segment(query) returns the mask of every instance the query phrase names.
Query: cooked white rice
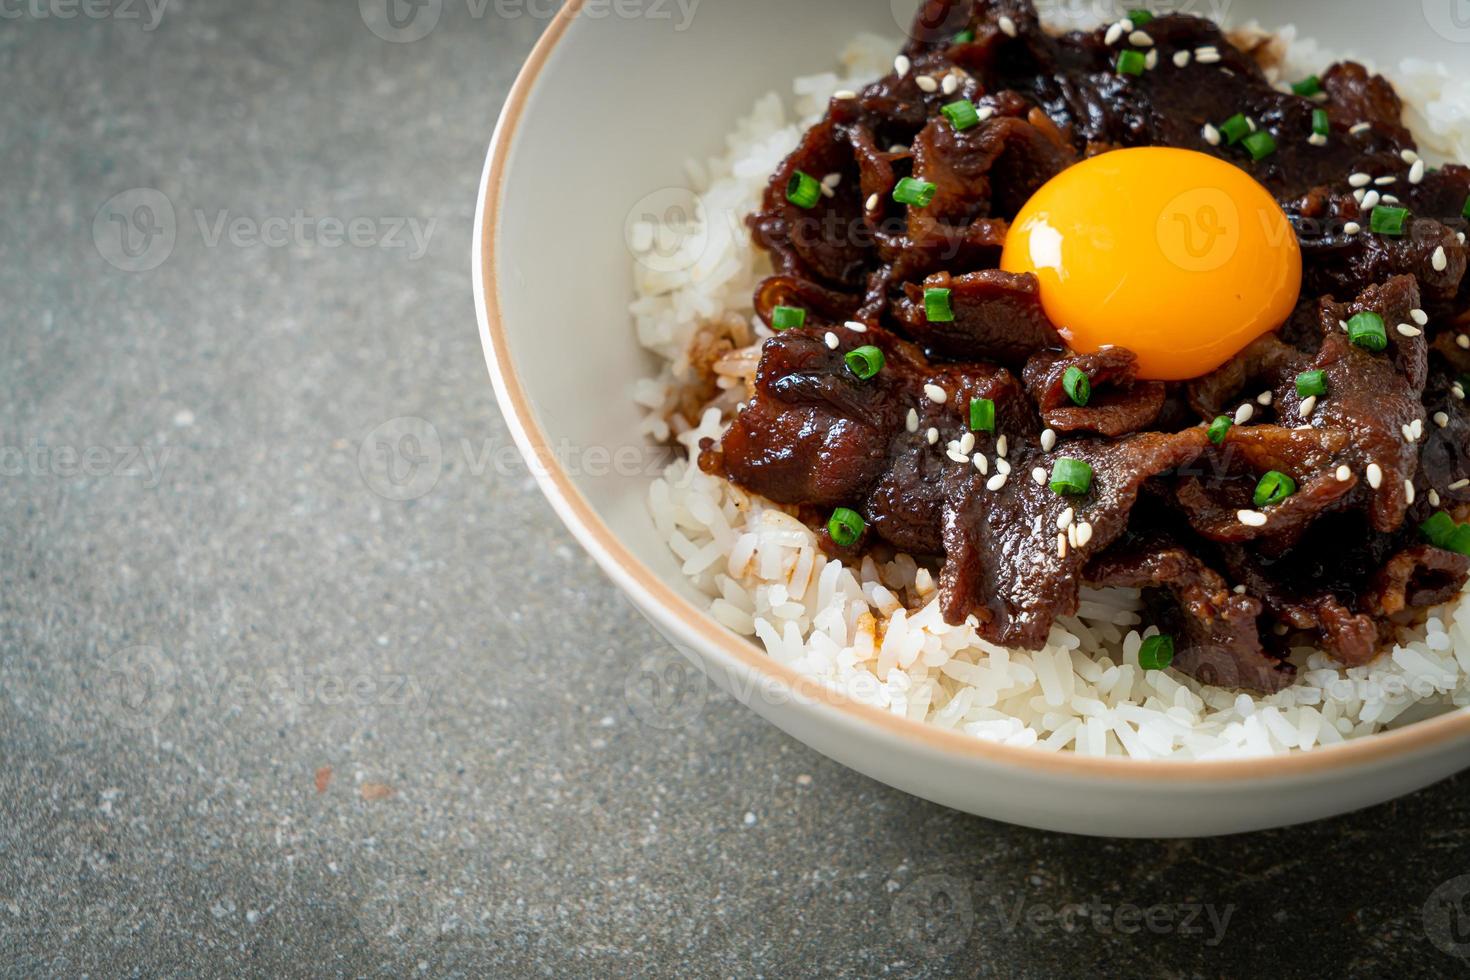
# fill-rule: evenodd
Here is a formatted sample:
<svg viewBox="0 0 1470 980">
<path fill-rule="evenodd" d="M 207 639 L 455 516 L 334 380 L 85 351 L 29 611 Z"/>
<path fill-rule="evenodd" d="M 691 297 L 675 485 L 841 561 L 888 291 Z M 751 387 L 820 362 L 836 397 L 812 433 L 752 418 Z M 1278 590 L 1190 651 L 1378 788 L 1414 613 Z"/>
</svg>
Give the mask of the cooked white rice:
<svg viewBox="0 0 1470 980">
<path fill-rule="evenodd" d="M 671 465 L 649 491 L 652 518 L 720 624 L 761 644 L 771 657 L 862 702 L 980 738 L 1044 750 L 1152 758 L 1207 759 L 1265 755 L 1329 745 L 1470 703 L 1470 601 L 1447 604 L 1369 667 L 1345 669 L 1310 647 L 1293 650 L 1300 677 L 1292 688 L 1266 697 L 1205 686 L 1174 670 L 1142 670 L 1136 657 L 1143 638 L 1155 631 L 1141 622 L 1138 590 L 1084 590 L 1077 616 L 1059 618 L 1042 651 L 1008 650 L 986 642 L 969 626 L 949 626 L 940 615 L 934 573 L 904 554 L 880 566 L 870 557 L 854 568 L 824 557 L 811 530 L 784 510 L 681 461 Z M 728 138 L 725 154 L 687 168 L 702 209 L 680 228 L 645 228 L 642 239 L 662 242 L 661 262 L 637 264 L 637 300 L 632 304 L 639 340 L 665 362 L 659 377 L 640 382 L 634 397 L 650 410 L 645 430 L 655 438 L 675 437 L 695 456 L 700 438 L 719 438 L 744 388 L 739 354 L 719 365 L 724 393 L 710 402 L 693 429 L 672 411 L 697 378 L 689 357 L 714 325 L 743 344 L 770 336 L 750 308 L 753 289 L 770 267 L 744 231 L 743 218 L 756 208 L 769 176 L 839 89 L 854 89 L 888 71 L 898 40 L 861 35 L 842 54 L 838 71 L 795 79 L 791 112 L 775 92 L 761 98 Z M 1470 80 L 1453 78 L 1441 67 L 1408 60 L 1391 77 L 1417 108 L 1409 118 L 1420 141 L 1447 156 L 1470 158 Z M 1289 30 L 1279 34 L 1284 69 L 1295 78 L 1332 60 Z M 668 261 L 669 242 L 683 247 L 682 261 Z"/>
</svg>

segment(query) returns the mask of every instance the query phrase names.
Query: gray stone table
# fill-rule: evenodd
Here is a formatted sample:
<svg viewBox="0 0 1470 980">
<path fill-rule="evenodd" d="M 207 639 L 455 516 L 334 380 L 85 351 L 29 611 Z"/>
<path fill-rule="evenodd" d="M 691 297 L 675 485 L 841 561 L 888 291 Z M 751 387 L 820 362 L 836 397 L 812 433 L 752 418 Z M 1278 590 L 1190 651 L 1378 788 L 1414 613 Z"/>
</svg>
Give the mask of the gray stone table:
<svg viewBox="0 0 1470 980">
<path fill-rule="evenodd" d="M 1304 828 L 1197 842 L 1110 842 L 1034 832 L 960 815 L 889 790 L 824 760 L 727 699 L 712 696 L 676 728 L 642 721 L 624 692 L 637 662 L 665 646 L 574 544 L 516 463 L 481 360 L 467 270 L 472 211 L 483 152 L 505 91 L 546 19 L 523 7 L 446 0 L 434 31 L 411 45 L 380 40 L 351 0 L 182 0 L 121 3 L 6 0 L 0 20 L 0 249 L 0 971 L 9 976 L 316 975 L 930 976 L 1463 974 L 1468 966 L 1423 918 L 1438 886 L 1470 871 L 1470 779 L 1455 780 L 1389 806 Z M 369 434 L 404 415 L 427 420 L 445 447 L 436 486 L 410 502 L 387 499 Z"/>
</svg>

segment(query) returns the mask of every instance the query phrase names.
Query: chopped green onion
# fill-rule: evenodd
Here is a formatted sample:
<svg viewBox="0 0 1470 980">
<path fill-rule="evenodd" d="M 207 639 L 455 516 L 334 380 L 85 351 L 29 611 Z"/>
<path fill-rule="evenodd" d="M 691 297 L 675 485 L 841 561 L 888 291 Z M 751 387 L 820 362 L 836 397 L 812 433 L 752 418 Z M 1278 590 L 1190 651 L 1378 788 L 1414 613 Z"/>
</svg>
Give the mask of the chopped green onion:
<svg viewBox="0 0 1470 980">
<path fill-rule="evenodd" d="M 1294 494 L 1297 488 L 1295 481 L 1289 476 L 1279 471 L 1271 470 L 1261 477 L 1254 491 L 1253 502 L 1257 508 L 1279 504 Z"/>
<path fill-rule="evenodd" d="M 1220 415 L 1213 420 L 1207 430 L 1208 437 L 1213 444 L 1220 445 L 1224 440 L 1233 423 L 1233 419 L 1226 415 Z"/>
<path fill-rule="evenodd" d="M 1298 374 L 1295 384 L 1297 393 L 1300 397 L 1321 396 L 1327 394 L 1327 387 L 1324 370 L 1310 370 Z"/>
<path fill-rule="evenodd" d="M 866 529 L 866 522 L 860 514 L 850 508 L 838 507 L 833 512 L 828 523 L 828 531 L 832 541 L 840 547 L 847 548 L 857 543 Z"/>
<path fill-rule="evenodd" d="M 1375 233 L 1397 236 L 1402 234 L 1404 222 L 1408 214 L 1407 208 L 1380 205 L 1372 209 L 1370 220 L 1370 228 Z"/>
<path fill-rule="evenodd" d="M 986 398 L 975 398 L 970 401 L 969 412 L 969 427 L 971 431 L 995 432 L 995 404 L 993 400 Z"/>
<path fill-rule="evenodd" d="M 786 306 L 777 306 L 772 310 L 771 327 L 777 331 L 782 331 L 803 326 L 807 312 L 801 308 Z"/>
<path fill-rule="evenodd" d="M 788 182 L 786 190 L 786 198 L 792 203 L 805 209 L 809 209 L 816 205 L 821 197 L 821 185 L 816 179 L 798 169 L 792 175 Z"/>
<path fill-rule="evenodd" d="M 969 99 L 962 99 L 941 107 L 941 112 L 950 122 L 957 131 L 963 131 L 978 124 L 980 120 L 975 106 Z"/>
<path fill-rule="evenodd" d="M 1243 113 L 1238 113 L 1221 123 L 1217 130 L 1225 137 L 1229 145 L 1234 145 L 1252 132 L 1249 122 Z"/>
<path fill-rule="evenodd" d="M 1145 670 L 1161 670 L 1167 668 L 1173 662 L 1175 651 L 1175 640 L 1169 635 L 1156 635 L 1145 638 L 1140 646 L 1138 655 L 1140 667 Z"/>
<path fill-rule="evenodd" d="M 918 207 L 925 207 L 931 202 L 937 190 L 936 184 L 909 177 L 905 177 L 899 180 L 892 193 L 892 197 L 897 203 L 912 205 Z"/>
<path fill-rule="evenodd" d="M 1077 495 L 1087 493 L 1090 488 L 1093 475 L 1092 467 L 1085 461 L 1065 457 L 1055 460 L 1049 486 L 1055 493 Z"/>
<path fill-rule="evenodd" d="M 1347 321 L 1349 340 L 1354 344 L 1370 351 L 1377 352 L 1383 351 L 1387 346 L 1387 337 L 1383 318 L 1376 313 L 1365 311 L 1355 315 Z"/>
<path fill-rule="evenodd" d="M 952 291 L 948 288 L 925 288 L 924 293 L 924 299 L 926 318 L 929 322 L 951 322 L 955 319 L 950 300 Z"/>
<path fill-rule="evenodd" d="M 1145 55 L 1132 49 L 1120 52 L 1116 61 L 1116 69 L 1119 74 L 1141 75 L 1145 69 L 1146 65 Z"/>
<path fill-rule="evenodd" d="M 849 370 L 859 378 L 865 380 L 872 378 L 882 369 L 885 363 L 884 355 L 880 349 L 872 345 L 865 345 L 853 349 L 847 352 L 844 357 L 845 363 Z"/>
<path fill-rule="evenodd" d="M 1090 377 L 1083 371 L 1074 365 L 1067 368 L 1064 373 L 1062 379 L 1063 388 L 1074 403 L 1079 406 L 1086 406 L 1090 398 L 1091 392 Z"/>
<path fill-rule="evenodd" d="M 1470 556 L 1470 524 L 1459 524 L 1442 547 L 1460 554 Z"/>
<path fill-rule="evenodd" d="M 1446 511 L 1437 511 L 1429 518 L 1419 525 L 1419 530 L 1430 543 L 1438 547 L 1446 547 L 1459 526 Z"/>
<path fill-rule="evenodd" d="M 969 43 L 974 41 L 974 32 L 968 29 L 959 32 L 953 36 L 953 43 Z"/>
<path fill-rule="evenodd" d="M 1314 134 L 1325 136 L 1329 135 L 1330 131 L 1330 119 L 1325 109 L 1313 109 L 1312 118 L 1312 130 Z"/>
<path fill-rule="evenodd" d="M 1242 144 L 1249 153 L 1254 161 L 1260 161 L 1275 152 L 1277 145 L 1271 134 L 1263 130 L 1249 134 L 1242 140 Z"/>
<path fill-rule="evenodd" d="M 1291 88 L 1294 94 L 1304 97 L 1310 97 L 1317 94 L 1322 91 L 1320 80 L 1318 76 L 1314 74 L 1293 84 Z"/>
<path fill-rule="evenodd" d="M 1127 16 L 1135 28 L 1140 28 L 1154 20 L 1154 16 L 1150 11 L 1143 9 L 1133 9 L 1128 11 Z"/>
<path fill-rule="evenodd" d="M 1470 196 L 1467 196 L 1467 198 L 1461 212 L 1463 217 L 1470 219 Z"/>
</svg>

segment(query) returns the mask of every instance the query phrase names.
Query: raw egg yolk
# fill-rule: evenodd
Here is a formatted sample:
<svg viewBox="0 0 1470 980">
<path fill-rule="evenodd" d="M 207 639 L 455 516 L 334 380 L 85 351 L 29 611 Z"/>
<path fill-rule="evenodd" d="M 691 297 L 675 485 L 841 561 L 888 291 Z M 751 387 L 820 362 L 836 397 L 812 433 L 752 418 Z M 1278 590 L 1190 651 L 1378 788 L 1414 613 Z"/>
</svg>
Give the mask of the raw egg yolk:
<svg viewBox="0 0 1470 980">
<path fill-rule="evenodd" d="M 1022 208 L 1009 230 L 1000 264 L 1004 271 L 1037 275 L 1043 309 L 1074 351 L 1088 353 L 1108 345 L 1125 347 L 1137 354 L 1141 378 L 1160 380 L 1192 379 L 1212 371 L 1257 337 L 1283 324 L 1295 305 L 1301 282 L 1301 254 L 1293 228 L 1271 195 L 1244 170 L 1207 154 L 1175 148 L 1149 147 L 1109 151 L 1067 168 L 1039 189 Z"/>
</svg>

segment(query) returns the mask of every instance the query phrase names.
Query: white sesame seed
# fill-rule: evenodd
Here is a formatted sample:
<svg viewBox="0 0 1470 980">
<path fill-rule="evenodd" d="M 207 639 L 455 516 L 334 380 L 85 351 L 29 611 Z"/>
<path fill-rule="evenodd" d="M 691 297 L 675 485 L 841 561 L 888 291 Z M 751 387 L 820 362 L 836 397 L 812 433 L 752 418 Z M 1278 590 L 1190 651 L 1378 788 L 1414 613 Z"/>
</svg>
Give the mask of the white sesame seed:
<svg viewBox="0 0 1470 980">
<path fill-rule="evenodd" d="M 1448 265 L 1447 257 L 1443 245 L 1437 247 L 1431 258 L 1431 263 L 1434 270 L 1441 272 L 1445 271 Z"/>
<path fill-rule="evenodd" d="M 1465 488 L 1470 485 L 1470 479 L 1462 479 L 1450 484 L 1447 489 L 1453 491 L 1457 491 Z"/>
<path fill-rule="evenodd" d="M 1206 123 L 1202 130 L 1202 134 L 1207 143 L 1213 146 L 1219 146 L 1221 139 L 1220 133 L 1217 128 L 1211 124 Z"/>
<path fill-rule="evenodd" d="M 833 172 L 825 176 L 821 182 L 824 186 L 834 188 L 840 184 L 842 177 L 841 172 Z"/>
<path fill-rule="evenodd" d="M 995 465 L 997 472 L 1008 476 L 1012 470 L 1010 463 L 1004 457 L 997 457 L 995 461 Z"/>
<path fill-rule="evenodd" d="M 1366 191 L 1361 203 L 1364 211 L 1370 211 L 1379 204 L 1381 197 L 1380 193 L 1376 190 Z"/>
<path fill-rule="evenodd" d="M 1258 127 L 1254 119 L 1247 117 L 1246 121 L 1249 129 L 1253 133 L 1258 131 Z"/>
<path fill-rule="evenodd" d="M 1273 399 L 1273 393 L 1268 390 L 1260 393 L 1257 397 L 1256 402 L 1262 406 L 1271 406 Z"/>
<path fill-rule="evenodd" d="M 1413 432 L 1412 427 L 1408 424 L 1401 425 L 1401 433 L 1405 442 L 1412 443 L 1416 441 Z"/>
<path fill-rule="evenodd" d="M 1406 502 L 1411 505 L 1415 499 L 1415 488 L 1411 480 L 1404 480 Z"/>
<path fill-rule="evenodd" d="M 1340 328 L 1343 332 L 1347 332 L 1347 325 L 1345 320 L 1339 320 L 1338 324 Z"/>
<path fill-rule="evenodd" d="M 1414 322 L 1421 327 L 1427 325 L 1429 319 L 1424 310 L 1418 308 L 1409 310 L 1409 315 Z"/>
<path fill-rule="evenodd" d="M 1093 535 L 1093 527 L 1089 522 L 1083 521 L 1077 525 L 1076 535 L 1078 547 L 1082 547 L 1089 543 Z"/>
<path fill-rule="evenodd" d="M 1018 32 L 1017 27 L 1012 18 L 1006 15 L 1003 15 L 998 18 L 997 24 L 1001 31 L 1010 37 L 1016 37 Z"/>
<path fill-rule="evenodd" d="M 879 205 L 880 199 L 878 193 L 873 193 L 868 197 L 865 205 L 867 211 L 876 211 Z"/>
<path fill-rule="evenodd" d="M 1426 495 L 1430 505 L 1438 507 L 1441 502 L 1439 494 L 1435 489 L 1431 488 Z"/>
<path fill-rule="evenodd" d="M 1242 585 L 1236 585 L 1233 589 L 1233 593 L 1242 595 L 1245 594 L 1247 590 L 1245 585 L 1241 584 Z"/>
<path fill-rule="evenodd" d="M 1104 39 L 1105 45 L 1110 46 L 1114 45 L 1123 35 L 1126 29 L 1122 23 L 1115 23 L 1110 25 L 1105 34 Z"/>
<path fill-rule="evenodd" d="M 1006 457 L 1008 445 L 1007 438 L 1003 433 L 997 437 L 995 447 L 997 455 L 1001 457 Z"/>
<path fill-rule="evenodd" d="M 991 118 L 995 112 L 995 107 L 986 105 L 979 108 L 977 112 L 977 118 L 982 122 Z"/>
<path fill-rule="evenodd" d="M 1353 187 L 1364 187 L 1372 181 L 1371 175 L 1362 172 L 1358 172 L 1349 176 L 1348 181 L 1349 185 Z"/>
<path fill-rule="evenodd" d="M 1361 205 L 1365 199 L 1366 192 L 1360 188 L 1355 190 L 1354 190 L 1352 195 L 1357 202 Z"/>
<path fill-rule="evenodd" d="M 832 98 L 840 100 L 849 100 L 857 98 L 857 93 L 851 90 L 844 90 L 846 89 L 834 92 Z"/>
<path fill-rule="evenodd" d="M 1335 472 L 1336 479 L 1341 482 L 1347 482 L 1351 477 L 1351 469 L 1345 464 L 1338 466 Z"/>
<path fill-rule="evenodd" d="M 1299 409 L 1299 413 L 1302 418 L 1309 418 L 1315 410 L 1318 396 L 1310 395 L 1304 398 L 1301 403 Z"/>
<path fill-rule="evenodd" d="M 931 445 L 936 445 L 940 437 L 937 428 L 930 427 L 926 432 L 926 441 Z"/>
<path fill-rule="evenodd" d="M 989 478 L 986 484 L 986 488 L 991 491 L 998 491 L 1004 486 L 1008 479 L 1008 476 L 1004 474 L 997 474 Z"/>
<path fill-rule="evenodd" d="M 915 80 L 918 87 L 923 91 L 927 93 L 932 93 L 938 91 L 939 85 L 933 77 L 925 75 L 919 75 Z"/>
<path fill-rule="evenodd" d="M 1397 177 L 1390 175 L 1383 175 L 1374 179 L 1373 184 L 1380 186 L 1387 186 L 1395 184 L 1397 181 Z"/>
<path fill-rule="evenodd" d="M 1451 393 L 1457 400 L 1464 400 L 1466 396 L 1463 386 L 1457 382 L 1451 386 Z"/>
<path fill-rule="evenodd" d="M 1187 50 L 1181 50 L 1174 53 L 1172 58 L 1174 65 L 1179 68 L 1184 68 L 1189 64 L 1191 57 L 1191 52 Z"/>
<path fill-rule="evenodd" d="M 1267 516 L 1263 513 L 1253 510 L 1241 510 L 1237 512 L 1237 517 L 1240 523 L 1247 526 L 1256 527 L 1264 526 L 1267 522 Z"/>
<path fill-rule="evenodd" d="M 1250 421 L 1254 414 L 1254 407 L 1249 403 L 1245 403 L 1238 408 L 1234 416 L 1234 422 L 1238 425 L 1244 424 Z"/>
<path fill-rule="evenodd" d="M 1145 58 L 1145 70 L 1153 70 L 1157 67 L 1159 59 L 1159 53 L 1157 49 L 1150 49 Z"/>
<path fill-rule="evenodd" d="M 819 191 L 823 197 L 831 198 L 835 197 L 835 193 L 833 187 L 824 182 L 819 183 Z"/>
<path fill-rule="evenodd" d="M 1136 30 L 1129 34 L 1128 40 L 1132 45 L 1140 47 L 1150 47 L 1154 45 L 1154 40 L 1149 34 L 1141 30 Z"/>
<path fill-rule="evenodd" d="M 1075 516 L 1074 507 L 1068 506 L 1057 516 L 1056 521 L 1057 530 L 1064 530 L 1073 523 Z"/>
<path fill-rule="evenodd" d="M 1349 132 L 1354 135 L 1358 135 L 1368 131 L 1372 128 L 1371 124 L 1368 122 L 1361 122 L 1356 124 L 1349 129 Z"/>
<path fill-rule="evenodd" d="M 1057 554 L 1059 558 L 1065 558 L 1067 551 L 1067 539 L 1064 533 L 1057 534 Z"/>
<path fill-rule="evenodd" d="M 1423 420 L 1415 418 L 1410 424 L 1410 428 L 1415 440 L 1416 441 L 1422 438 L 1424 433 L 1424 429 Z"/>
<path fill-rule="evenodd" d="M 1456 345 L 1462 349 L 1470 349 L 1470 337 L 1465 334 L 1458 334 L 1455 339 Z"/>
<path fill-rule="evenodd" d="M 1038 466 L 1031 471 L 1031 475 L 1034 482 L 1040 486 L 1045 485 L 1047 475 L 1044 468 Z"/>
<path fill-rule="evenodd" d="M 1459 244 L 1464 245 L 1467 241 L 1467 237 L 1465 232 L 1457 232 L 1456 234 L 1457 240 Z"/>
<path fill-rule="evenodd" d="M 980 474 L 985 475 L 989 474 L 989 464 L 988 459 L 983 453 L 975 453 L 971 461 L 975 468 Z"/>
<path fill-rule="evenodd" d="M 1410 184 L 1418 185 L 1423 179 L 1425 174 L 1425 164 L 1423 160 L 1416 160 L 1413 164 L 1408 175 L 1408 180 Z"/>
<path fill-rule="evenodd" d="M 944 76 L 941 85 L 941 89 L 944 94 L 954 94 L 960 86 L 960 80 L 958 76 L 953 74 L 948 74 Z"/>
<path fill-rule="evenodd" d="M 1212 64 L 1220 61 L 1221 57 L 1217 48 L 1213 46 L 1205 46 L 1194 49 L 1194 56 L 1197 61 L 1203 64 Z"/>
<path fill-rule="evenodd" d="M 932 383 L 926 383 L 924 386 L 924 391 L 927 397 L 932 401 L 938 404 L 944 404 L 948 398 L 947 392 L 941 387 Z"/>
<path fill-rule="evenodd" d="M 1376 462 L 1368 464 L 1366 471 L 1367 480 L 1371 488 L 1376 490 L 1382 485 L 1383 473 L 1381 467 Z"/>
<path fill-rule="evenodd" d="M 1399 334 L 1407 338 L 1414 338 L 1422 335 L 1422 331 L 1415 327 L 1408 324 L 1401 324 L 1396 325 L 1396 329 Z"/>
<path fill-rule="evenodd" d="M 1400 157 L 1405 164 L 1411 165 L 1419 161 L 1419 155 L 1412 149 L 1405 148 L 1400 153 Z"/>
<path fill-rule="evenodd" d="M 1392 194 L 1383 194 L 1381 197 L 1382 202 L 1389 204 L 1396 205 L 1400 203 L 1400 199 Z"/>
<path fill-rule="evenodd" d="M 963 465 L 970 461 L 968 457 L 963 454 L 958 452 L 955 444 L 951 442 L 946 454 L 951 461 Z"/>
<path fill-rule="evenodd" d="M 1040 439 L 1040 444 L 1043 451 L 1050 452 L 1055 446 L 1057 438 L 1056 432 L 1050 428 L 1045 428 L 1041 434 Z"/>
<path fill-rule="evenodd" d="M 1432 417 L 1434 422 L 1440 427 L 1442 428 L 1447 426 L 1449 422 L 1449 417 L 1447 413 L 1443 411 L 1436 411 Z"/>
<path fill-rule="evenodd" d="M 908 432 L 913 433 L 918 431 L 919 423 L 919 417 L 916 408 L 910 408 L 906 416 L 905 425 Z"/>
<path fill-rule="evenodd" d="M 827 347 L 834 350 L 839 346 L 839 341 L 835 333 L 829 331 L 824 334 L 824 340 Z"/>
<path fill-rule="evenodd" d="M 1326 134 L 1314 133 L 1308 137 L 1309 144 L 1315 146 L 1325 146 L 1329 142 Z"/>
<path fill-rule="evenodd" d="M 1069 546 L 1074 549 L 1078 547 L 1077 530 L 1075 525 L 1069 525 L 1065 531 Z"/>
<path fill-rule="evenodd" d="M 911 67 L 911 61 L 907 56 L 900 54 L 893 60 L 894 70 L 900 78 L 907 74 Z"/>
<path fill-rule="evenodd" d="M 960 451 L 967 456 L 974 451 L 976 438 L 974 432 L 965 432 L 959 441 Z"/>
<path fill-rule="evenodd" d="M 1350 221 L 1344 225 L 1344 232 L 1350 236 L 1359 234 L 1361 231 L 1361 226 L 1358 222 Z"/>
</svg>

